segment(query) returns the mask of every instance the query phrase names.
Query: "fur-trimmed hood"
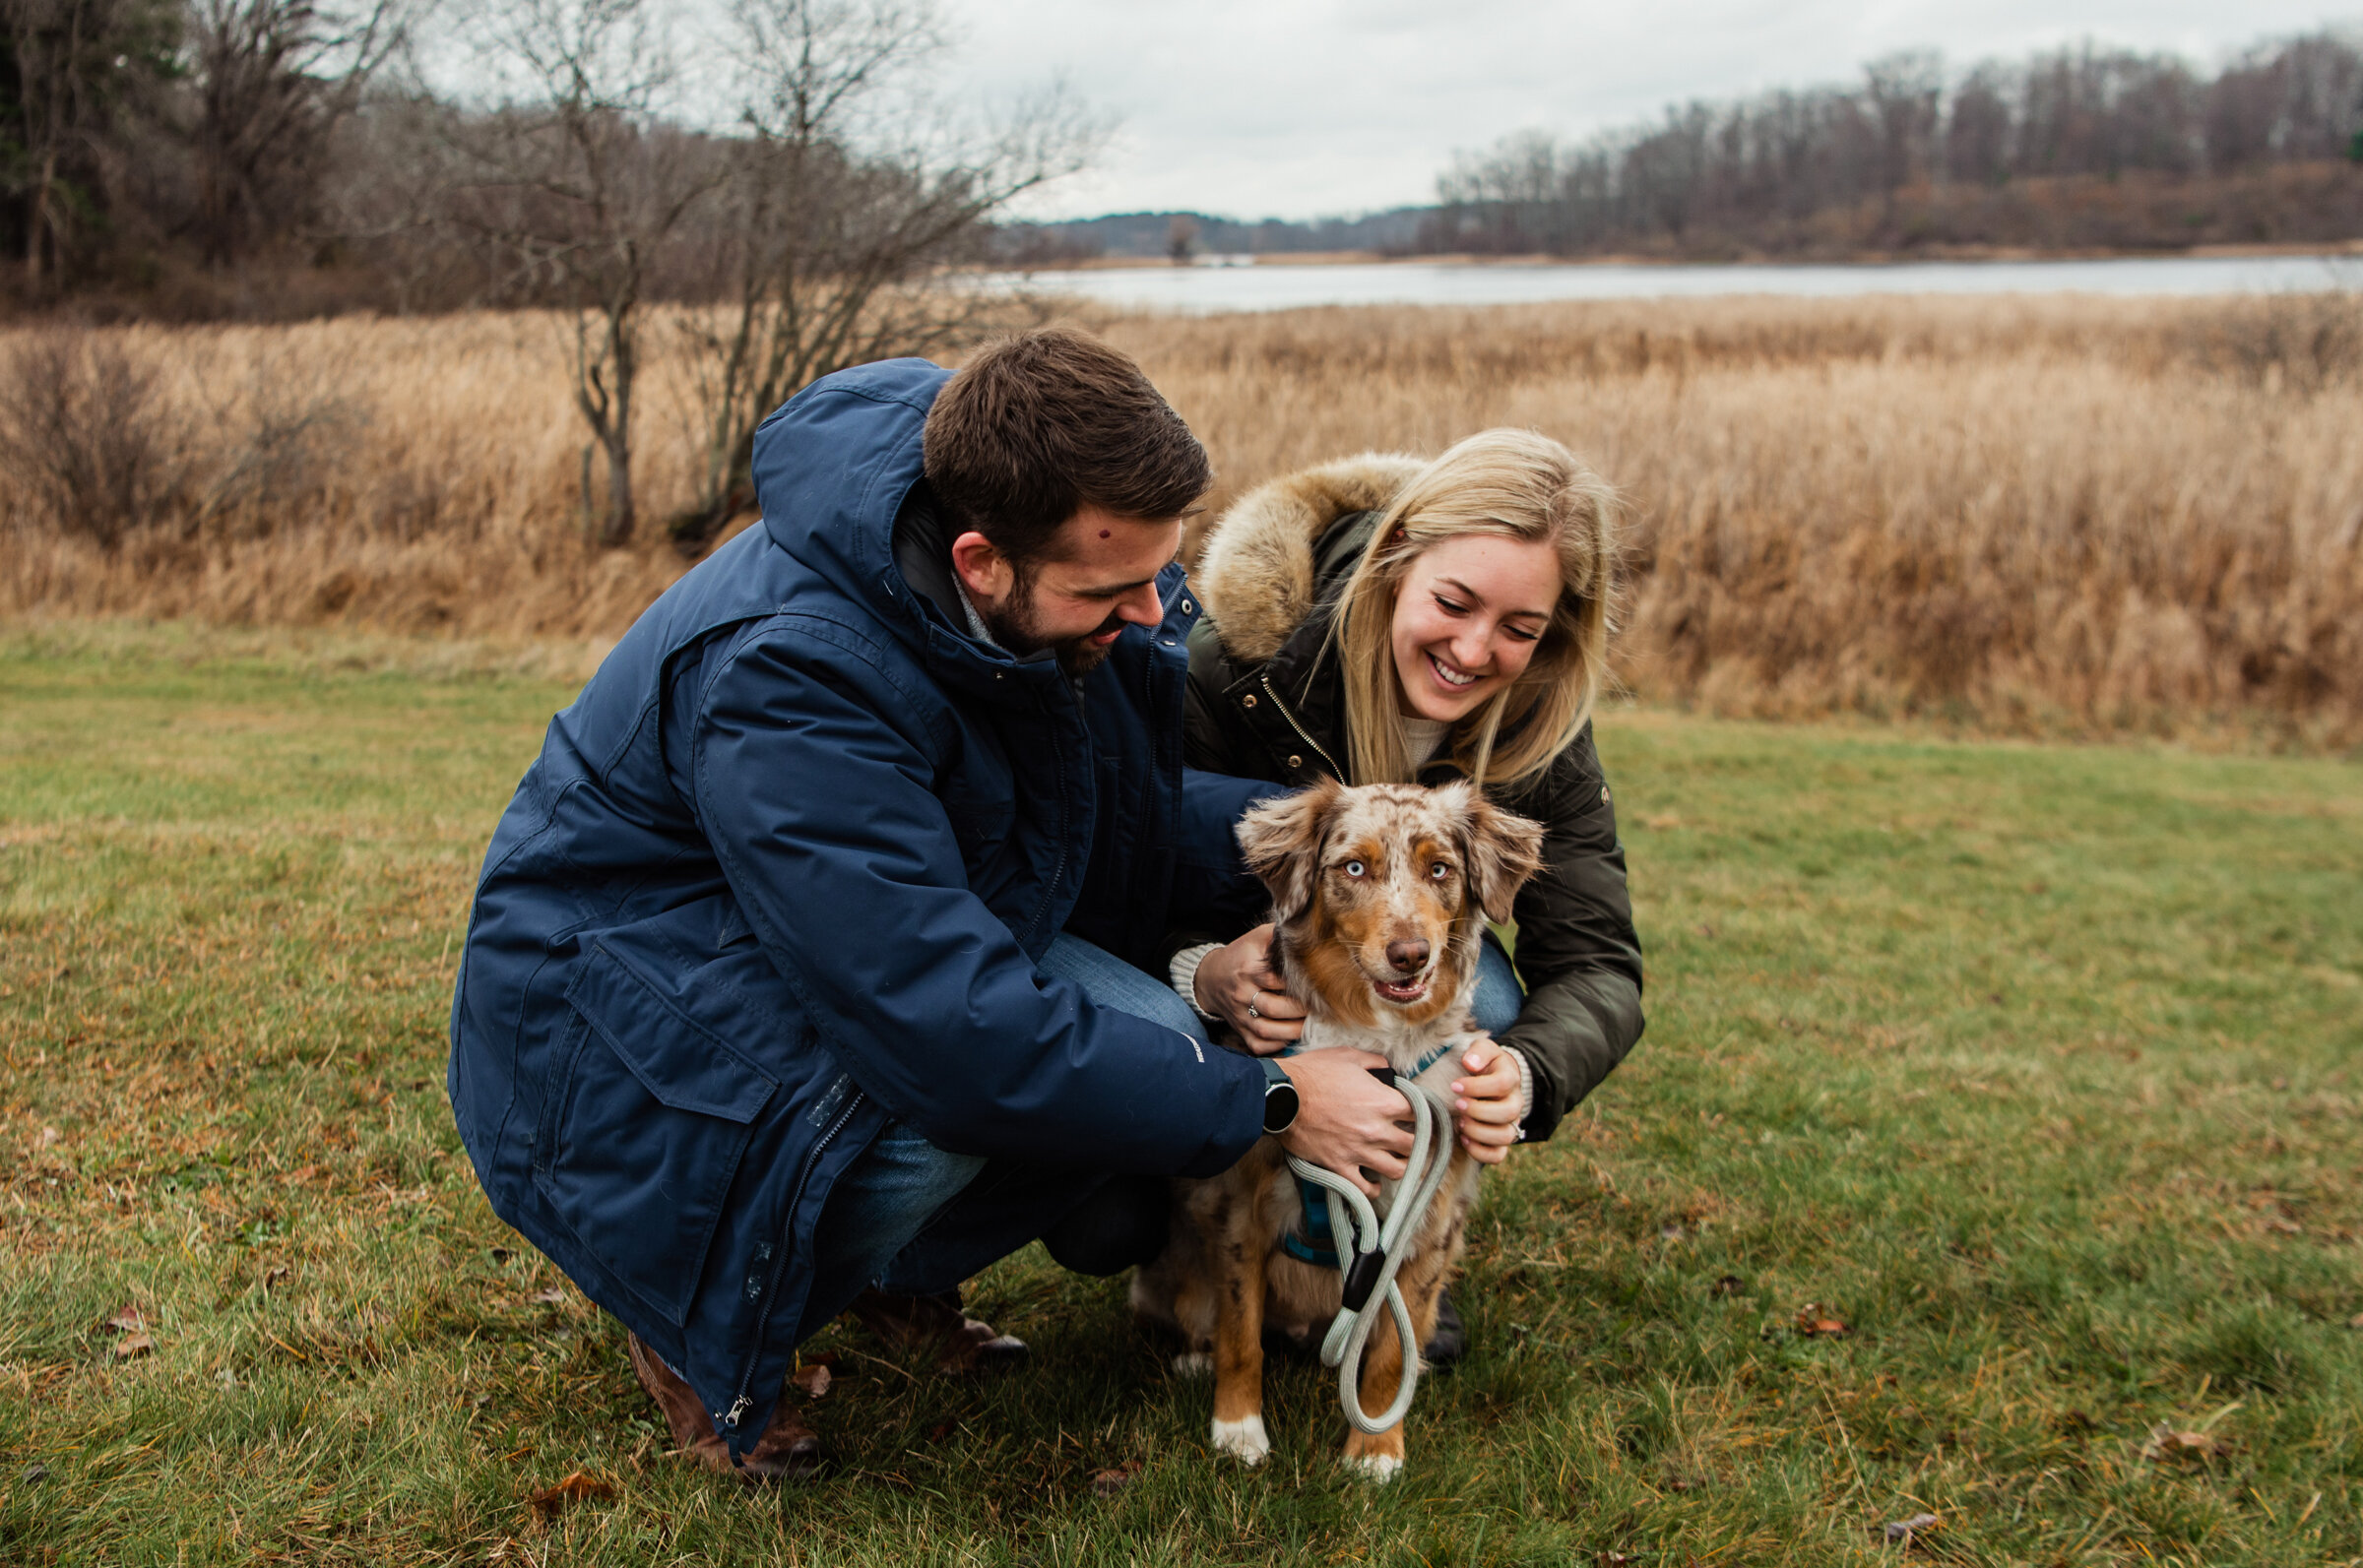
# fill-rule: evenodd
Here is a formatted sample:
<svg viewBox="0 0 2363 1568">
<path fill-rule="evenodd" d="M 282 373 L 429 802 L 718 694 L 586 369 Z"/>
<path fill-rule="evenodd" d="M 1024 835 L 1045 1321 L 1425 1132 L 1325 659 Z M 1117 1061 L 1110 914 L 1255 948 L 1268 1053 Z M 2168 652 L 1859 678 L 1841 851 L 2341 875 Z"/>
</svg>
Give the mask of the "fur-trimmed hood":
<svg viewBox="0 0 2363 1568">
<path fill-rule="evenodd" d="M 1227 652 L 1235 659 L 1255 663 L 1273 659 L 1315 604 L 1313 545 L 1340 517 L 1384 507 L 1429 461 L 1404 454 L 1372 452 L 1312 467 L 1259 485 L 1230 507 L 1209 531 L 1193 580 Z"/>
</svg>

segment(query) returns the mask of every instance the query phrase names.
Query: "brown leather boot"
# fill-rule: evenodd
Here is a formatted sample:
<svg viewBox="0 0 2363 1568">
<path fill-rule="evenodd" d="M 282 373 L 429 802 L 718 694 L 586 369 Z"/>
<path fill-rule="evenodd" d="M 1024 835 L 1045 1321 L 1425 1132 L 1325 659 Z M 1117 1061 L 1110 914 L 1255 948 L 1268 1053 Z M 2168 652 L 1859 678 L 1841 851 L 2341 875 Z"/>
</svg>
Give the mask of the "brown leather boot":
<svg viewBox="0 0 2363 1568">
<path fill-rule="evenodd" d="M 663 1411 L 677 1450 L 685 1452 L 706 1469 L 731 1474 L 751 1485 L 816 1470 L 825 1456 L 819 1439 L 783 1398 L 762 1437 L 740 1466 L 732 1464 L 725 1440 L 715 1431 L 711 1420 L 692 1389 L 636 1335 L 628 1336 L 628 1354 L 639 1382 Z"/>
<path fill-rule="evenodd" d="M 889 1346 L 903 1352 L 937 1351 L 937 1371 L 947 1375 L 960 1375 L 980 1370 L 1004 1368 L 1025 1359 L 1030 1352 L 1023 1341 L 1001 1334 L 984 1322 L 963 1316 L 957 1291 L 928 1296 L 895 1295 L 872 1287 L 863 1291 L 849 1308 L 866 1328 Z"/>
</svg>

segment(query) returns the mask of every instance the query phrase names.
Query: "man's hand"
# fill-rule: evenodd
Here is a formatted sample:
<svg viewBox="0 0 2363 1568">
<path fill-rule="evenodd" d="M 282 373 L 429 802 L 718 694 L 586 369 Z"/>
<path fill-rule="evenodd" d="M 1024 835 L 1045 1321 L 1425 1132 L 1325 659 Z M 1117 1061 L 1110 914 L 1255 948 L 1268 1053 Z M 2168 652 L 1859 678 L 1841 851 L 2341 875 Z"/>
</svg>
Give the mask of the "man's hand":
<svg viewBox="0 0 2363 1568">
<path fill-rule="evenodd" d="M 1465 1049 L 1461 1061 L 1466 1076 L 1452 1081 L 1453 1115 L 1458 1138 L 1473 1159 L 1483 1163 L 1502 1162 L 1510 1145 L 1518 1141 L 1520 1117 L 1520 1075 L 1514 1058 L 1489 1036 L 1482 1036 Z"/>
<path fill-rule="evenodd" d="M 1193 982 L 1195 1004 L 1200 1012 L 1230 1024 L 1253 1055 L 1269 1057 L 1302 1036 L 1306 1009 L 1283 990 L 1281 977 L 1269 968 L 1273 927 L 1266 922 L 1206 956 L 1200 964 Z"/>
<path fill-rule="evenodd" d="M 1300 1108 L 1296 1121 L 1279 1139 L 1287 1152 L 1354 1181 L 1369 1196 L 1376 1197 L 1378 1188 L 1368 1172 L 1390 1180 L 1403 1175 L 1414 1141 L 1409 1124 L 1401 1120 L 1410 1110 L 1401 1093 L 1370 1075 L 1373 1070 L 1389 1065 L 1380 1055 L 1345 1048 L 1324 1048 L 1306 1052 L 1280 1061 L 1300 1095 Z"/>
</svg>

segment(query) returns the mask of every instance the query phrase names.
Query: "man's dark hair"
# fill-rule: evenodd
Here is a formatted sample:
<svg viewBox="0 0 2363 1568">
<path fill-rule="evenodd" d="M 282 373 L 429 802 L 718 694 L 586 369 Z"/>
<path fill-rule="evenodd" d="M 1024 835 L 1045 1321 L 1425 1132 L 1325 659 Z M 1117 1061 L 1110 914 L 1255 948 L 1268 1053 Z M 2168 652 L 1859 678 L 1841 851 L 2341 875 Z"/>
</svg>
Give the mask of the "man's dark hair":
<svg viewBox="0 0 2363 1568">
<path fill-rule="evenodd" d="M 924 470 L 952 533 L 978 531 L 1019 570 L 1046 555 L 1059 527 L 1086 503 L 1125 518 L 1166 520 L 1182 514 L 1209 488 L 1212 472 L 1203 447 L 1130 358 L 1085 332 L 1048 327 L 996 342 L 978 351 L 939 392 L 925 425 Z"/>
</svg>

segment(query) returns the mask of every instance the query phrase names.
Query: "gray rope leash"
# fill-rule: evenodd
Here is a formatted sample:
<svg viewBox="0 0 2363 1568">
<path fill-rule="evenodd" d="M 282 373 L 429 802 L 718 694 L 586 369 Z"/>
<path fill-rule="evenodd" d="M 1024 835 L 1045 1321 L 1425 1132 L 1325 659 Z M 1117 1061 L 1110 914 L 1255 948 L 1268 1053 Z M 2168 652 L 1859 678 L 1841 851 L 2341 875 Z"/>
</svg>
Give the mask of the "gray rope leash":
<svg viewBox="0 0 2363 1568">
<path fill-rule="evenodd" d="M 1399 1423 L 1413 1400 L 1421 1363 L 1412 1319 L 1395 1279 L 1450 1167 L 1449 1109 L 1440 1098 L 1412 1080 L 1389 1073 L 1388 1080 L 1405 1098 L 1413 1112 L 1414 1146 L 1390 1211 L 1382 1223 L 1369 1199 L 1349 1179 L 1291 1155 L 1286 1160 L 1293 1173 L 1325 1189 L 1333 1237 L 1352 1244 L 1352 1261 L 1340 1263 L 1344 1301 L 1320 1348 L 1322 1364 L 1339 1368 L 1339 1401 L 1349 1423 L 1364 1433 L 1377 1436 Z M 1368 1341 L 1382 1311 L 1391 1312 L 1402 1350 L 1403 1373 L 1397 1396 L 1384 1413 L 1373 1418 L 1362 1410 L 1359 1398 L 1359 1373 Z"/>
</svg>

